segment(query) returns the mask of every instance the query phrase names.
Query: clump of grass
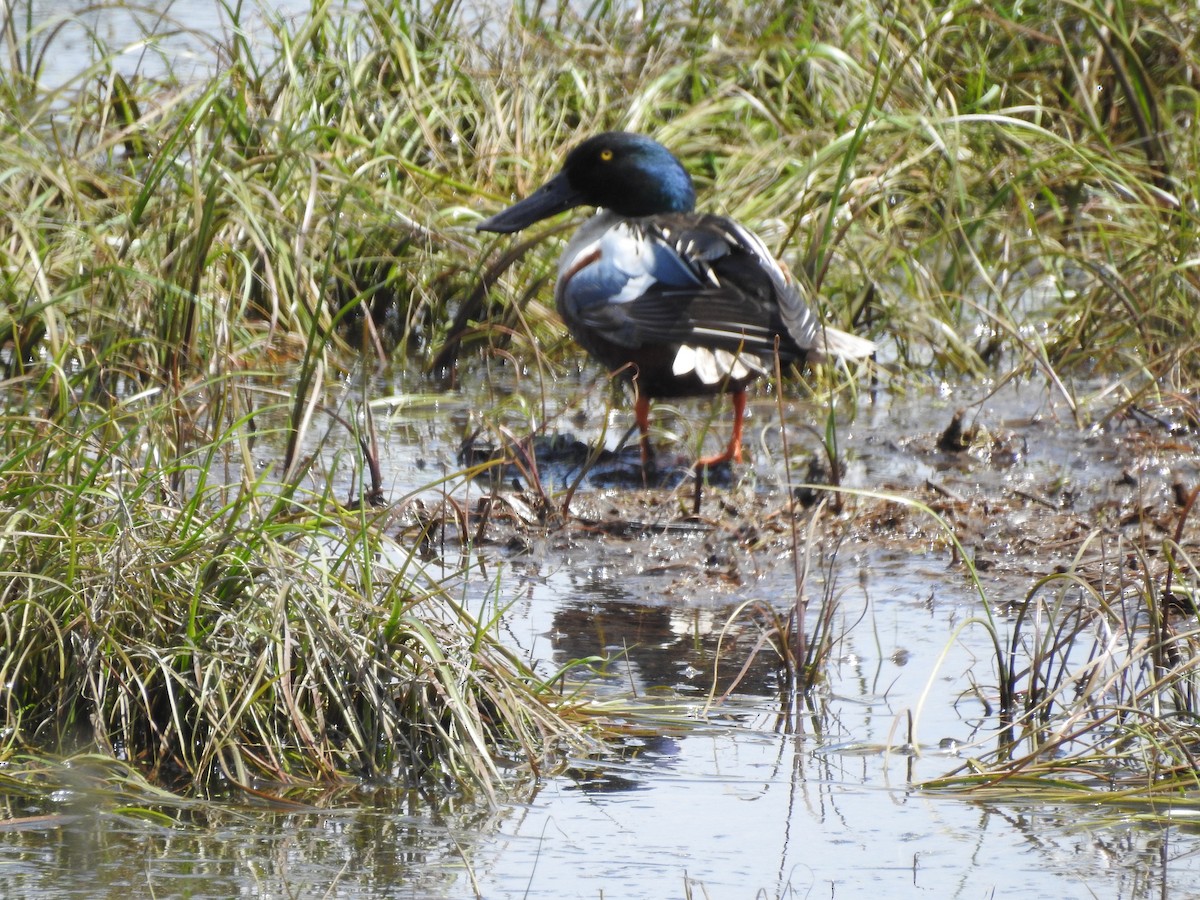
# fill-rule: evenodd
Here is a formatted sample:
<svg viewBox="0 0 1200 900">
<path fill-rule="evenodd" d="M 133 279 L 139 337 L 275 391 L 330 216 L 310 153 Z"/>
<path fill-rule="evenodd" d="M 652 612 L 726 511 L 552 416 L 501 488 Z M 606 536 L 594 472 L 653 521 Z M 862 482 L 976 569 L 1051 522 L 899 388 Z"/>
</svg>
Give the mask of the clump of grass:
<svg viewBox="0 0 1200 900">
<path fill-rule="evenodd" d="M 1195 620 L 1200 571 L 1196 566 L 1194 512 L 1195 493 L 1181 490 L 1172 535 L 1157 541 L 1149 528 L 1131 537 L 1103 523 L 1083 537 L 1073 565 L 1040 580 L 1013 611 L 1008 624 L 1009 635 L 997 660 L 996 714 L 1000 724 L 994 746 L 973 756 L 969 764 L 928 787 L 960 789 L 992 795 L 1032 790 L 1069 800 L 1097 801 L 1099 795 L 1121 805 L 1151 806 L 1163 797 L 1200 787 L 1200 761 L 1195 742 L 1195 723 L 1200 711 L 1197 671 L 1200 664 L 1200 633 Z"/>
<path fill-rule="evenodd" d="M 412 547 L 399 546 L 386 535 L 387 514 L 339 504 L 332 475 L 303 469 L 292 483 L 277 483 L 260 464 L 259 441 L 278 448 L 280 439 L 253 430 L 248 410 L 229 410 L 237 425 L 167 455 L 162 432 L 183 426 L 177 409 L 200 406 L 193 394 L 159 401 L 135 394 L 106 409 L 90 405 L 57 420 L 12 411 L 0 418 L 5 456 L 1 501 L 8 512 L 0 546 L 5 585 L 0 601 L 1 695 L 6 747 L 39 747 L 60 753 L 96 746 L 136 765 L 161 783 L 194 786 L 339 779 L 352 775 L 489 790 L 499 781 L 498 759 L 510 756 L 536 768 L 558 737 L 573 733 L 536 689 L 531 672 L 500 648 L 454 598 L 456 579 L 430 575 Z M 204 391 L 236 406 L 240 390 L 207 382 Z M 270 420 L 268 407 L 253 415 Z"/>
</svg>

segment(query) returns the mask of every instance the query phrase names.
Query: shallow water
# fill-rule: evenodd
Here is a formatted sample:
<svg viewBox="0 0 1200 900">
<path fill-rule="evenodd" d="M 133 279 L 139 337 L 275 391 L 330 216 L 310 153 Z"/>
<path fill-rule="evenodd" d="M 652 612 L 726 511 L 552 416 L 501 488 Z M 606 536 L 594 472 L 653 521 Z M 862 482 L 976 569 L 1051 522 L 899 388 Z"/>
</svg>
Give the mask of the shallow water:
<svg viewBox="0 0 1200 900">
<path fill-rule="evenodd" d="M 835 658 L 809 709 L 788 698 L 768 652 L 758 655 L 726 702 L 705 706 L 709 693 L 726 691 L 749 654 L 757 627 L 733 610 L 746 600 L 783 610 L 797 590 L 788 539 L 745 544 L 738 523 L 778 504 L 783 459 L 773 402 L 766 396 L 754 406 L 754 458 L 703 501 L 708 530 L 647 528 L 625 536 L 576 530 L 520 528 L 523 539 L 481 545 L 485 571 L 467 577 L 462 596 L 483 614 L 504 606 L 496 632 L 547 674 L 572 659 L 603 655 L 609 663 L 574 679 L 596 695 L 661 705 L 671 713 L 657 729 L 633 728 L 622 752 L 607 759 L 585 759 L 498 810 L 383 806 L 366 790 L 327 801 L 328 809 L 279 812 L 253 806 L 202 807 L 172 823 L 147 822 L 70 792 L 22 814 L 50 816 L 44 823 L 0 830 L 0 895 L 8 897 L 113 896 L 150 890 L 159 897 L 663 897 L 945 896 L 1149 897 L 1200 894 L 1200 841 L 1184 815 L 1171 828 L 1145 826 L 1115 811 L 1023 802 L 980 803 L 914 788 L 988 749 L 993 722 L 983 704 L 996 680 L 985 629 L 969 621 L 983 613 L 981 600 L 943 539 L 918 515 L 896 518 L 883 533 L 853 522 L 842 542 L 818 542 L 807 592 L 815 604 L 829 590 L 839 598 Z M 1162 427 L 1124 418 L 1105 429 L 1077 429 L 1064 402 L 1043 386 L 1025 383 L 991 395 L 982 387 L 862 399 L 840 431 L 851 485 L 919 497 L 1055 498 L 1056 509 L 1021 499 L 1002 516 L 963 517 L 959 532 L 967 551 L 990 562 L 980 577 L 995 608 L 1021 600 L 1037 576 L 1079 549 L 1047 545 L 1034 552 L 1011 544 L 1012 527 L 1086 514 L 1134 493 L 1148 506 L 1167 502 L 1173 478 L 1196 481 L 1199 457 L 1194 440 L 1156 437 Z M 460 440 L 476 426 L 473 411 L 506 402 L 502 376 L 433 397 L 404 379 L 374 383 L 388 499 L 415 491 L 435 502 L 443 489 L 468 506 L 493 488 L 463 479 L 427 488 L 444 471 L 455 471 Z M 584 485 L 576 501 L 580 510 L 616 509 L 652 524 L 679 519 L 680 496 L 690 503 L 691 491 Z M 971 414 L 997 438 L 968 453 L 940 453 L 933 444 L 958 405 L 975 405 Z M 629 413 L 608 410 L 602 389 L 568 423 L 590 442 L 610 415 L 618 422 Z M 571 408 L 587 380 L 552 390 L 544 413 L 557 425 L 558 405 Z M 798 425 L 789 439 L 792 470 L 801 469 L 816 440 Z M 663 416 L 668 433 L 684 432 L 708 407 L 700 403 Z M 792 397 L 787 417 L 798 424 L 821 413 Z M 461 549 L 446 540 L 446 573 L 459 567 Z M 750 505 L 729 511 L 731 497 Z"/>
<path fill-rule="evenodd" d="M 205 79 L 215 71 L 222 58 L 219 47 L 228 44 L 235 27 L 228 10 L 240 7 L 237 2 L 226 5 L 210 0 L 179 0 L 175 3 L 155 0 L 145 3 L 95 3 L 90 0 L 14 0 L 5 7 L 13 10 L 14 26 L 22 41 L 28 40 L 41 85 L 53 90 L 75 82 L 86 72 L 85 81 L 94 77 L 109 78 L 113 70 L 126 78 L 163 79 L 170 77 L 184 84 Z M 250 44 L 270 38 L 264 15 L 254 3 L 245 3 L 237 22 L 237 30 L 245 35 Z M 296 17 L 308 11 L 310 4 L 294 0 L 284 0 L 270 6 L 270 16 L 282 18 Z M 109 63 L 97 72 L 92 68 L 103 59 Z M 26 72 L 31 62 L 25 59 Z"/>
<path fill-rule="evenodd" d="M 1195 836 L 1181 831 L 1143 830 L 1134 823 L 1094 827 L 1077 810 L 1037 806 L 990 806 L 947 800 L 904 790 L 902 761 L 893 784 L 875 782 L 878 759 L 811 751 L 808 743 L 745 724 L 733 729 L 704 729 L 654 748 L 614 772 L 624 791 L 585 790 L 567 779 L 551 779 L 529 803 L 488 814 L 454 816 L 436 822 L 418 813 L 359 805 L 324 812 L 281 815 L 240 809 L 167 828 L 112 814 L 81 811 L 52 828 L 0 833 L 0 887 L 5 897 L 395 897 L 683 897 L 797 897 L 928 896 L 1178 897 L 1195 895 Z"/>
<path fill-rule="evenodd" d="M 1164 883 L 1175 893 L 1200 892 L 1195 836 L 1186 827 L 1148 829 L 1076 808 L 981 804 L 914 790 L 912 785 L 954 770 L 972 753 L 988 749 L 993 724 L 979 699 L 995 682 L 992 647 L 983 628 L 967 621 L 982 614 L 981 600 L 944 542 L 916 516 L 900 519 L 882 541 L 858 531 L 815 555 L 808 591 L 814 603 L 828 590 L 839 596 L 839 644 L 815 712 L 806 715 L 786 698 L 767 652 L 748 669 L 733 696 L 690 729 L 665 727 L 656 738 L 637 738 L 621 764 L 590 761 L 541 785 L 535 797 L 496 819 L 493 833 L 478 835 L 445 896 L 550 897 L 752 896 L 919 896 L 1153 896 Z M 705 502 L 705 515 L 726 525 L 709 532 L 647 530 L 630 537 L 554 533 L 487 554 L 504 585 L 498 599 L 480 584 L 474 602 L 506 604 L 500 634 L 548 673 L 571 660 L 596 655 L 611 659 L 589 684 L 596 693 L 702 707 L 712 687 L 718 640 L 725 639 L 716 692 L 725 691 L 747 656 L 753 630 L 744 615 L 723 635 L 737 604 L 750 600 L 784 608 L 796 594 L 791 552 L 774 541 L 754 550 L 737 541 L 739 513 L 752 518 L 756 509 L 727 510 L 721 498 L 777 498 L 787 467 L 799 472 L 817 441 L 802 425 L 824 414 L 794 397 L 787 405 L 790 458 L 781 451 L 776 403 L 765 394 L 752 407 L 753 454 L 727 495 L 716 489 Z M 1078 551 L 1078 546 L 1011 547 L 1011 530 L 1027 527 L 1034 539 L 1054 531 L 1058 521 L 1137 496 L 1146 506 L 1168 502 L 1174 479 L 1197 480 L 1197 446 L 1164 438 L 1161 426 L 1130 418 L 1099 427 L 1078 428 L 1070 404 L 1043 384 L 1013 383 L 994 393 L 986 386 L 933 389 L 904 396 L 862 396 L 839 430 L 849 486 L 929 499 L 930 483 L 945 497 L 1013 501 L 1006 519 L 965 520 L 958 536 L 980 564 L 982 587 L 998 608 L 1021 601 L 1036 578 Z M 469 385 L 428 411 L 427 427 L 416 427 L 444 465 L 472 423 L 470 411 L 506 402 L 505 374 L 493 372 L 489 384 Z M 628 410 L 609 411 L 603 390 L 579 408 L 572 402 L 590 389 L 587 380 L 552 388 L 542 415 L 588 442 L 619 437 Z M 677 517 L 688 485 L 647 495 L 636 487 L 585 488 L 576 504 L 587 513 L 611 507 L 649 524 Z M 935 440 L 960 406 L 992 436 L 968 453 L 941 453 Z M 710 407 L 702 402 L 660 415 L 666 435 L 689 435 Z M 397 492 L 430 477 L 429 465 L 406 472 L 391 470 Z M 411 460 L 406 436 L 384 451 L 396 459 Z M 463 484 L 463 499 L 486 493 L 487 485 Z M 411 409 L 400 435 L 414 434 Z"/>
</svg>

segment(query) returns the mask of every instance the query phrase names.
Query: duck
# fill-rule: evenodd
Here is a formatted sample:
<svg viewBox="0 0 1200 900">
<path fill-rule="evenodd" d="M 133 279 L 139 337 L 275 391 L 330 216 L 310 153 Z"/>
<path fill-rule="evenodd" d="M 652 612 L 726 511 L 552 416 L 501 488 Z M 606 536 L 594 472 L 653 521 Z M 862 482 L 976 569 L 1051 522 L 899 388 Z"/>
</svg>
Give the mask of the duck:
<svg viewBox="0 0 1200 900">
<path fill-rule="evenodd" d="M 582 205 L 598 209 L 575 233 L 561 255 L 555 288 L 555 306 L 572 337 L 591 357 L 632 385 L 643 470 L 655 468 L 650 435 L 650 408 L 653 400 L 730 394 L 733 412 L 732 434 L 723 451 L 697 461 L 696 470 L 742 461 L 747 388 L 754 380 L 774 373 L 776 356 L 784 369 L 806 363 L 865 360 L 877 350 L 875 342 L 821 323 L 790 274 L 754 233 L 730 217 L 696 211 L 696 191 L 691 177 L 674 153 L 648 135 L 612 130 L 586 138 L 567 153 L 560 170 L 533 193 L 476 224 L 479 231 L 508 234 Z"/>
</svg>

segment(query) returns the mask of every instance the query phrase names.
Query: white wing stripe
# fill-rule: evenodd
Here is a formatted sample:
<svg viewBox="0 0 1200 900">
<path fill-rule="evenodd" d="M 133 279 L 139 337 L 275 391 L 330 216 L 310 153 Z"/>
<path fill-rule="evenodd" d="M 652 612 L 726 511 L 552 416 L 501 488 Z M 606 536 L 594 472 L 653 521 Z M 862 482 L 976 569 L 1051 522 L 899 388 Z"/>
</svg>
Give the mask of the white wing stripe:
<svg viewBox="0 0 1200 900">
<path fill-rule="evenodd" d="M 673 375 L 680 376 L 694 374 L 704 385 L 717 385 L 727 381 L 740 381 L 755 375 L 767 374 L 767 370 L 753 359 L 736 355 L 726 350 L 682 345 L 677 352 L 672 367 Z"/>
</svg>

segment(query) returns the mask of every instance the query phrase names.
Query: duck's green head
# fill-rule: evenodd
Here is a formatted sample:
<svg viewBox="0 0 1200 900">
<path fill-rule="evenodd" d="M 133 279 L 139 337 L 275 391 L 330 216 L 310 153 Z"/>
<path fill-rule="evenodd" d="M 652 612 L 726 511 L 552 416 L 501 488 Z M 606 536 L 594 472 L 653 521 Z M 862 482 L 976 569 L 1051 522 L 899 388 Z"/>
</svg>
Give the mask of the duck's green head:
<svg viewBox="0 0 1200 900">
<path fill-rule="evenodd" d="M 581 205 L 601 207 L 628 219 L 662 213 L 691 211 L 696 203 L 692 180 L 681 163 L 661 144 L 643 135 L 613 131 L 591 137 L 570 151 L 560 172 L 533 194 L 477 225 L 478 230 L 508 233 L 519 230 L 537 221 Z"/>
</svg>

